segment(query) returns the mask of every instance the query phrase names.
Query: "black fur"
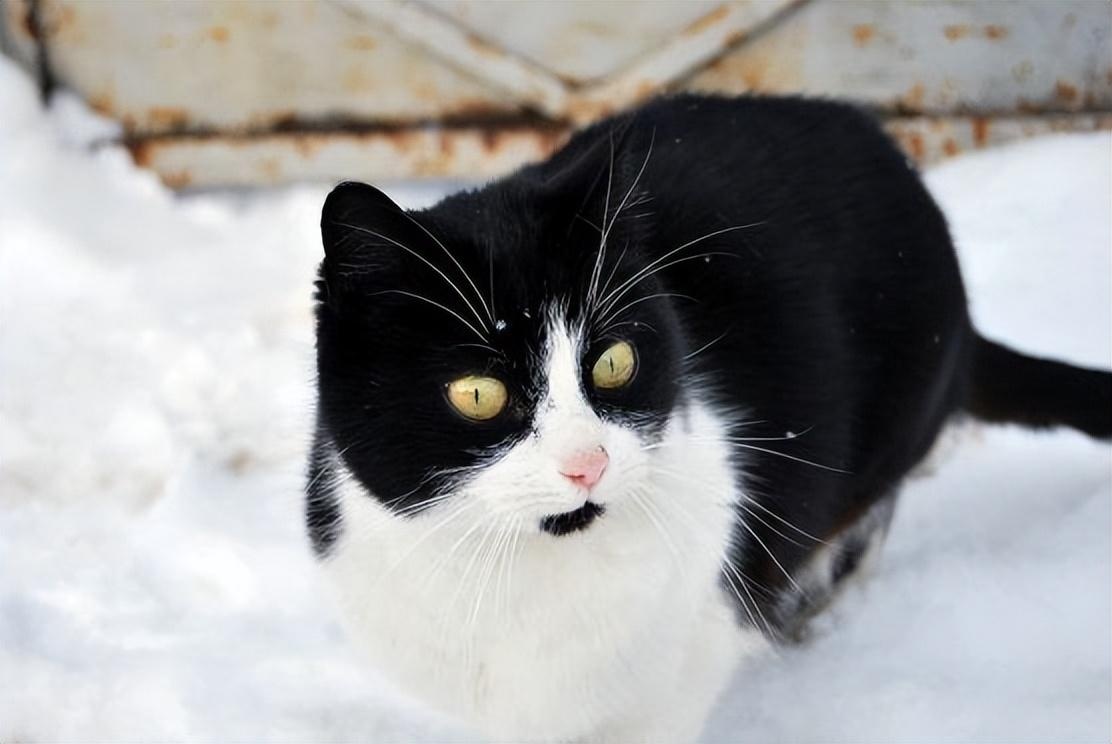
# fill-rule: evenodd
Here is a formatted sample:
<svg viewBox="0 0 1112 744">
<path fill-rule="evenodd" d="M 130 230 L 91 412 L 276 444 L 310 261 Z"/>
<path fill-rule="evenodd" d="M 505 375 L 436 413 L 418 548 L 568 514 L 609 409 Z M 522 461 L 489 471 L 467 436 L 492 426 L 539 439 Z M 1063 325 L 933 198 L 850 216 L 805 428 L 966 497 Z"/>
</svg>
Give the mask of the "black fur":
<svg viewBox="0 0 1112 744">
<path fill-rule="evenodd" d="M 528 434 L 537 388 L 535 358 L 543 342 L 543 307 L 554 299 L 566 302 L 573 318 L 584 316 L 583 297 L 597 253 L 600 233 L 627 192 L 633 195 L 614 221 L 602 274 L 621 281 L 691 240 L 626 298 L 657 296 L 627 309 L 620 326 L 595 339 L 589 358 L 612 338 L 631 338 L 644 360 L 633 385 L 617 393 L 596 395 L 594 403 L 603 414 L 652 431 L 669 418 L 693 389 L 738 415 L 747 437 L 795 437 L 758 443 L 781 454 L 742 448 L 751 498 L 803 532 L 793 533 L 771 518 L 747 520 L 759 539 L 734 559 L 770 608 L 787 580 L 762 543 L 789 572 L 802 565 L 816 545 L 799 534 L 828 538 L 856 521 L 924 456 L 946 419 L 964 408 L 990 420 L 1040 425 L 1065 424 L 1105 437 L 1112 431 L 1111 375 L 1023 357 L 977 337 L 969 322 L 961 277 L 945 221 L 910 163 L 867 114 L 846 104 L 790 98 L 710 98 L 685 95 L 658 101 L 581 131 L 555 156 L 478 190 L 457 194 L 409 218 L 381 193 L 362 185 L 342 184 L 328 198 L 322 220 L 326 257 L 321 269 L 318 312 L 319 442 L 331 442 L 375 496 L 398 507 L 418 505 L 500 448 Z M 448 259 L 428 233 L 439 238 L 486 293 L 488 282 L 505 329 L 490 335 L 495 352 L 476 347 L 477 336 L 441 309 L 397 291 L 423 295 L 473 320 L 453 289 L 399 243 L 445 267 Z M 437 392 L 453 376 L 493 370 L 510 384 L 512 402 L 506 414 L 483 425 L 463 421 L 444 405 Z M 327 494 L 310 487 L 310 525 L 333 520 Z"/>
<path fill-rule="evenodd" d="M 968 409 L 977 417 L 987 421 L 1019 423 L 1033 427 L 1070 426 L 1098 438 L 1112 438 L 1112 375 L 1102 371 L 1078 368 L 1050 360 L 1026 356 L 1001 345 L 984 339 L 977 339 L 973 362 L 973 383 Z"/>
<path fill-rule="evenodd" d="M 582 507 L 571 512 L 545 517 L 541 522 L 540 529 L 555 536 L 559 536 L 585 529 L 593 523 L 595 519 L 605 513 L 605 508 L 588 500 Z"/>
</svg>

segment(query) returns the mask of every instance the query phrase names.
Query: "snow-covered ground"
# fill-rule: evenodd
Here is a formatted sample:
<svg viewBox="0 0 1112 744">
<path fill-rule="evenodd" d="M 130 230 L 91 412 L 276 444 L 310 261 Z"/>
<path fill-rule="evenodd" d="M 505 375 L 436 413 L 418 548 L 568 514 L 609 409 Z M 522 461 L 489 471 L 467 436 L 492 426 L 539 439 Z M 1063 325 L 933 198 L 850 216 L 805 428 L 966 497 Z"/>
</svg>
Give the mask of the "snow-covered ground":
<svg viewBox="0 0 1112 744">
<path fill-rule="evenodd" d="M 319 252 L 317 221 L 324 188 L 306 187 L 246 196 L 210 195 L 176 199 L 116 147 L 88 152 L 85 142 L 109 132 L 70 98 L 46 115 L 38 110 L 30 83 L 0 59 L 0 741 L 266 740 L 271 742 L 468 740 L 468 733 L 395 696 L 362 666 L 344 640 L 315 578 L 301 524 L 300 486 L 311 393 L 310 283 Z M 806 644 L 741 672 L 707 727 L 708 742 L 1108 742 L 1112 736 L 1112 554 L 1112 449 L 1072 434 L 969 427 L 953 435 L 932 472 L 907 487 L 886 552 L 871 582 L 848 593 Z M 929 183 L 953 222 L 977 318 L 985 333 L 1025 348 L 1099 366 L 1112 367 L 1112 136 L 1105 133 L 1048 138 L 960 159 L 929 174 Z M 437 199 L 443 187 L 390 188 L 401 201 L 414 205 Z"/>
</svg>

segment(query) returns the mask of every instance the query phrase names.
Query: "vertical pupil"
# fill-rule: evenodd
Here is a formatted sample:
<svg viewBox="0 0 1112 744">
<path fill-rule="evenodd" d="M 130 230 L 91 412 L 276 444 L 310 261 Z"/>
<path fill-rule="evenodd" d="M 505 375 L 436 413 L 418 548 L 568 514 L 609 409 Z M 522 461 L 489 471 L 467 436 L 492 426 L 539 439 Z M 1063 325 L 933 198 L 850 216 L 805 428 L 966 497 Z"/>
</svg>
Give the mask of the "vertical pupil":
<svg viewBox="0 0 1112 744">
<path fill-rule="evenodd" d="M 608 355 L 608 362 L 611 374 L 614 374 L 614 363 L 612 355 Z"/>
<path fill-rule="evenodd" d="M 478 407 L 480 394 L 479 393 L 479 389 L 476 387 L 474 390 L 474 402 L 476 407 Z"/>
</svg>

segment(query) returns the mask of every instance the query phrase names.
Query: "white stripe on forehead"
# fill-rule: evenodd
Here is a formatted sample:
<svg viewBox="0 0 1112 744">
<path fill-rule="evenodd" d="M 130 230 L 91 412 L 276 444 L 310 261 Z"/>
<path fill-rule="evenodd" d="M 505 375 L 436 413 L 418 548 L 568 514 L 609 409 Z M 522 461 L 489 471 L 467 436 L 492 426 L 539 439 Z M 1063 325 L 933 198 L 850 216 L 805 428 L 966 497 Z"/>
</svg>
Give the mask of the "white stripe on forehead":
<svg viewBox="0 0 1112 744">
<path fill-rule="evenodd" d="M 581 391 L 580 380 L 580 354 L 581 334 L 578 329 L 571 328 L 562 314 L 552 312 L 549 317 L 547 336 L 545 367 L 545 381 L 547 390 L 543 404 L 545 408 L 559 407 L 564 408 L 586 404 Z"/>
<path fill-rule="evenodd" d="M 562 313 L 552 312 L 549 316 L 544 366 L 546 391 L 536 412 L 535 427 L 541 438 L 543 448 L 559 461 L 577 451 L 595 448 L 603 443 L 603 424 L 585 397 L 581 382 L 582 331 L 577 327 L 569 325 Z"/>
</svg>

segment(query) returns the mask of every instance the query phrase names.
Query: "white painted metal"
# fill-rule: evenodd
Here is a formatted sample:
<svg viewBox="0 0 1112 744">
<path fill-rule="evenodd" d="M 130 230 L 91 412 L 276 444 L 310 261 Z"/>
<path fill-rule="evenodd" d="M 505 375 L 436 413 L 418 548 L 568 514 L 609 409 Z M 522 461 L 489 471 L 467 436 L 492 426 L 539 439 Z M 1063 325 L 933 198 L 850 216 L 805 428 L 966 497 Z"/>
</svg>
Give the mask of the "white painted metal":
<svg viewBox="0 0 1112 744">
<path fill-rule="evenodd" d="M 490 176 L 547 153 L 568 129 L 666 90 L 793 92 L 852 97 L 898 116 L 949 117 L 937 126 L 923 126 L 927 119 L 893 121 L 911 155 L 923 161 L 994 142 L 1002 132 L 1108 125 L 1112 104 L 1112 6 L 1104 2 L 959 2 L 952 0 L 743 0 L 540 2 L 485 0 L 321 0 L 285 3 L 268 0 L 194 0 L 187 2 L 8 0 L 2 4 L 6 50 L 30 61 L 36 57 L 36 42 L 25 19 L 31 2 L 38 2 L 41 42 L 55 79 L 83 95 L 96 108 L 120 120 L 136 157 L 176 185 L 366 176 Z"/>
<path fill-rule="evenodd" d="M 786 20 L 719 59 L 682 85 L 686 88 L 717 92 L 786 91 L 854 98 L 895 111 L 938 114 L 967 113 L 1005 114 L 1011 112 L 1112 110 L 1112 4 L 1105 2 L 813 2 L 802 5 Z"/>
<path fill-rule="evenodd" d="M 658 50 L 680 29 L 687 28 L 722 6 L 722 0 L 686 0 L 679 2 L 632 3 L 627 1 L 599 0 L 588 2 L 491 2 L 487 0 L 430 0 L 425 4 L 471 33 L 521 58 L 530 60 L 561 79 L 580 87 L 596 82 L 626 68 L 640 57 Z M 765 1 L 733 4 L 758 8 L 762 5 L 779 5 L 783 3 Z M 355 0 L 372 6 L 376 0 Z"/>
</svg>

